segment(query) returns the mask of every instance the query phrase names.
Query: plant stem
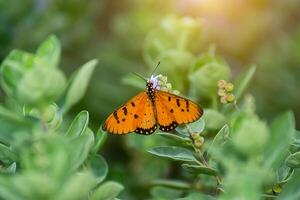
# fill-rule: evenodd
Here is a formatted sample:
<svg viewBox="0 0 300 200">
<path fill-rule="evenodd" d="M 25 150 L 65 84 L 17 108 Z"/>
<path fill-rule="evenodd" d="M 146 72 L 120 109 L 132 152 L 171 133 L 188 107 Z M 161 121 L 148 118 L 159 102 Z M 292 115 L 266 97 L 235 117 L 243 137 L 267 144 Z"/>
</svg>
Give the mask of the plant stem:
<svg viewBox="0 0 300 200">
<path fill-rule="evenodd" d="M 233 104 L 235 108 L 237 111 L 238 112 L 240 112 L 240 110 L 238 106 L 236 100 Z"/>
<path fill-rule="evenodd" d="M 48 131 L 48 127 L 45 119 L 43 110 L 41 108 L 39 112 L 40 114 L 40 119 L 42 126 L 44 132 L 47 133 Z"/>
<path fill-rule="evenodd" d="M 214 110 L 218 110 L 218 99 L 216 95 L 213 95 L 211 99 L 212 101 L 212 107 Z"/>
<path fill-rule="evenodd" d="M 187 130 L 188 130 L 189 136 L 192 141 L 193 147 L 195 151 L 198 155 L 200 159 L 202 165 L 203 163 L 207 168 L 211 168 L 205 159 L 203 155 L 203 154 L 200 149 L 195 146 L 195 142 L 193 137 L 192 136 L 190 129 L 189 130 L 188 126 L 186 126 Z M 217 175 L 215 176 L 217 184 L 216 193 L 217 193 L 219 186 L 220 184 L 221 186 L 221 178 Z"/>
</svg>

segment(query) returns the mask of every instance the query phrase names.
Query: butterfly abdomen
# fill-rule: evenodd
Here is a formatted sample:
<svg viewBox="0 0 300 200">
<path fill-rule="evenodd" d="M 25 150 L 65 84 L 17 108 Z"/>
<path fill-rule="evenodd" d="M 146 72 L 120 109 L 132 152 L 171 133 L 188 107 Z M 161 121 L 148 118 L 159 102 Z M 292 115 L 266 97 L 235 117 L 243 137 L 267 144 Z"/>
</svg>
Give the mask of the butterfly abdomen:
<svg viewBox="0 0 300 200">
<path fill-rule="evenodd" d="M 153 87 L 153 83 L 149 82 L 147 82 L 146 87 L 147 92 L 146 90 L 146 92 L 152 103 L 154 103 L 155 99 L 155 88 Z"/>
</svg>

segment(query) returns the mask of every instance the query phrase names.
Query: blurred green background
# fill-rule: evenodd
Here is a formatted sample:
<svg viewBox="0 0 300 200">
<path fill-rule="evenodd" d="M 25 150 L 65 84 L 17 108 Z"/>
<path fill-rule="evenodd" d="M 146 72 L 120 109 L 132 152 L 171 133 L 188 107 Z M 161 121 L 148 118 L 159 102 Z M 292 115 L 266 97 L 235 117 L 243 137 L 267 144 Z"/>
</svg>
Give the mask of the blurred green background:
<svg viewBox="0 0 300 200">
<path fill-rule="evenodd" d="M 288 109 L 293 109 L 299 130 L 300 118 L 300 94 L 299 90 L 300 82 L 300 0 L 168 0 L 162 1 L 148 0 L 24 0 L 0 0 L 0 61 L 13 49 L 18 48 L 33 52 L 41 41 L 51 34 L 55 34 L 62 43 L 62 61 L 60 65 L 67 74 L 74 71 L 76 67 L 93 58 L 98 58 L 99 62 L 84 99 L 72 109 L 73 115 L 84 108 L 90 112 L 93 129 L 98 128 L 106 116 L 118 106 L 136 93 L 139 89 L 130 86 L 131 81 L 125 78 L 133 71 L 147 77 L 158 59 L 162 61 L 161 73 L 166 72 L 175 89 L 179 89 L 183 94 L 187 94 L 188 85 L 176 84 L 176 82 L 184 82 L 184 74 L 170 70 L 175 65 L 184 65 L 189 57 L 213 51 L 217 55 L 225 59 L 232 71 L 233 77 L 253 65 L 257 65 L 257 71 L 250 85 L 250 91 L 255 97 L 258 115 L 268 120 L 272 120 L 275 114 Z M 110 176 L 122 183 L 126 182 L 128 197 L 137 192 L 138 182 L 128 180 L 126 174 L 131 173 L 141 181 L 155 175 L 157 169 L 147 172 L 137 166 L 153 165 L 153 169 L 158 165 L 148 160 L 146 156 L 142 157 L 137 155 L 135 143 L 130 141 L 123 145 L 123 141 L 130 139 L 111 136 L 105 146 L 104 155 L 110 166 Z M 176 47 L 178 51 L 163 55 L 166 45 L 170 50 L 174 45 L 166 35 L 172 35 L 176 39 L 177 28 L 183 31 L 187 30 L 187 41 L 182 41 L 183 46 Z M 174 177 L 178 169 L 173 166 L 172 170 L 168 170 L 169 176 Z M 159 44 L 165 42 L 161 49 L 152 38 L 157 39 Z M 168 64 L 169 56 L 178 59 Z M 161 168 L 159 173 L 168 167 L 166 162 Z M 124 150 L 128 146 L 133 148 Z"/>
<path fill-rule="evenodd" d="M 145 76 L 149 75 L 149 65 L 147 68 L 143 53 L 145 39 L 149 33 L 158 28 L 165 16 L 191 16 L 199 19 L 201 27 L 199 46 L 193 50 L 199 54 L 208 50 L 210 44 L 214 44 L 218 55 L 222 56 L 229 63 L 235 74 L 253 64 L 257 66 L 255 80 L 251 85 L 251 90 L 257 101 L 258 113 L 262 116 L 271 118 L 274 114 L 291 107 L 295 113 L 298 122 L 300 118 L 300 95 L 299 91 L 300 81 L 299 77 L 300 73 L 300 0 L 249 0 L 243 1 L 229 0 L 168 0 L 160 2 L 153 0 L 121 0 L 117 1 L 101 0 L 67 0 L 63 1 L 55 0 L 25 0 L 21 2 L 16 0 L 2 1 L 0 3 L 0 56 L 1 60 L 8 54 L 10 50 L 16 47 L 30 51 L 34 50 L 36 46 L 50 34 L 56 34 L 63 44 L 62 65 L 66 72 L 74 70 L 75 66 L 91 58 L 99 58 L 100 63 L 94 76 L 86 97 L 78 107 L 78 109 L 86 108 L 91 112 L 93 121 L 100 124 L 102 119 L 118 105 L 125 101 L 137 91 L 121 84 L 122 75 L 132 72 L 140 73 Z M 106 93 L 107 89 L 111 93 Z"/>
</svg>

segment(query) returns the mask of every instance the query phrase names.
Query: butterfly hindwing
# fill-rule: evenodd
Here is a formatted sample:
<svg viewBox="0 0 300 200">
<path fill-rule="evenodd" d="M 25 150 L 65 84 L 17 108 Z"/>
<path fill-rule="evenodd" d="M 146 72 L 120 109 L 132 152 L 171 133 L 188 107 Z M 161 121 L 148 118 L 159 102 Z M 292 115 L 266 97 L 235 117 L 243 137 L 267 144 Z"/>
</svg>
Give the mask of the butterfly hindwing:
<svg viewBox="0 0 300 200">
<path fill-rule="evenodd" d="M 166 92 L 158 90 L 157 89 L 155 96 L 155 103 L 157 115 L 157 120 L 161 130 L 165 131 L 169 131 L 175 129 L 178 124 L 184 124 L 193 122 L 200 118 L 203 114 L 203 112 L 202 108 L 192 101 L 182 97 Z"/>
<path fill-rule="evenodd" d="M 126 134 L 132 132 L 136 132 L 140 134 L 149 134 L 154 132 L 156 128 L 155 118 L 153 108 L 151 103 L 146 93 L 147 92 L 141 92 L 126 103 L 114 111 L 106 120 L 103 125 L 103 130 L 113 134 Z"/>
<path fill-rule="evenodd" d="M 147 95 L 147 98 L 143 99 L 144 100 L 140 102 L 140 105 L 135 116 L 137 120 L 136 123 L 136 127 L 135 132 L 139 134 L 148 135 L 154 133 L 157 127 L 156 125 L 156 121 L 154 111 L 153 105 L 149 97 Z"/>
</svg>

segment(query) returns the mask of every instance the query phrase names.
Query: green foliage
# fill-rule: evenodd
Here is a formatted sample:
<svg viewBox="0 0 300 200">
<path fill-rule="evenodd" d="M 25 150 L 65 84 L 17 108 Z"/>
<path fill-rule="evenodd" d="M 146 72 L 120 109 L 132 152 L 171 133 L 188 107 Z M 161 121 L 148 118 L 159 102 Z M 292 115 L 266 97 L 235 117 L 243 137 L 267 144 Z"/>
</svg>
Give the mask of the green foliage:
<svg viewBox="0 0 300 200">
<path fill-rule="evenodd" d="M 59 199 L 63 200 L 70 199 L 113 199 L 123 190 L 123 186 L 115 182 L 107 182 L 102 184 L 108 173 L 108 166 L 104 158 L 98 153 L 105 139 L 106 134 L 99 131 L 96 135 L 89 127 L 89 112 L 81 111 L 70 124 L 64 121 L 66 111 L 69 109 L 83 97 L 97 61 L 93 60 L 84 65 L 76 74 L 68 87 L 66 87 L 66 77 L 58 67 L 60 55 L 60 44 L 56 36 L 50 36 L 39 46 L 36 55 L 19 50 L 13 50 L 1 64 L 1 85 L 7 95 L 6 100 L 7 104 L 3 104 L 0 108 L 0 113 L 2 120 L 1 127 L 11 126 L 16 128 L 11 129 L 7 138 L 1 133 L 0 154 L 1 165 L 0 184 L 0 199 L 10 199 L 14 200 L 27 199 Z M 57 106 L 57 100 L 66 97 L 63 107 Z"/>
<path fill-rule="evenodd" d="M 299 2 L 293 0 L 279 1 L 246 1 L 242 3 L 214 4 L 209 1 L 186 1 L 126 0 L 121 2 L 92 0 L 87 3 L 83 0 L 28 0 L 21 4 L 14 0 L 0 2 L 0 56 L 3 60 L 0 70 L 1 97 L 0 114 L 0 199 L 117 199 L 122 190 L 121 199 L 144 199 L 155 200 L 186 199 L 299 199 L 299 167 L 300 133 L 295 130 L 295 119 L 299 121 L 299 37 Z M 108 136 L 99 126 L 104 117 L 136 92 L 145 89 L 144 81 L 130 72 L 140 73 L 147 78 L 159 59 L 162 63 L 155 74 L 161 73 L 167 76 L 174 89 L 204 107 L 204 116 L 198 122 L 179 127 L 171 133 L 158 132 L 148 137 L 132 134 L 122 137 Z M 235 98 L 231 103 L 220 104 L 217 93 L 219 79 L 234 83 L 233 94 Z M 97 60 L 91 60 L 74 71 L 74 66 L 95 54 L 101 63 L 101 68 L 96 69 Z M 55 36 L 49 36 L 39 47 L 38 43 L 50 33 L 55 33 L 61 39 L 62 45 Z M 38 47 L 34 54 L 18 49 L 8 51 L 16 47 L 33 50 Z M 278 113 L 293 108 L 293 112 Z M 115 180 L 124 184 L 125 188 L 116 182 L 108 180 Z M 149 70 L 141 67 L 145 62 Z"/>
</svg>

